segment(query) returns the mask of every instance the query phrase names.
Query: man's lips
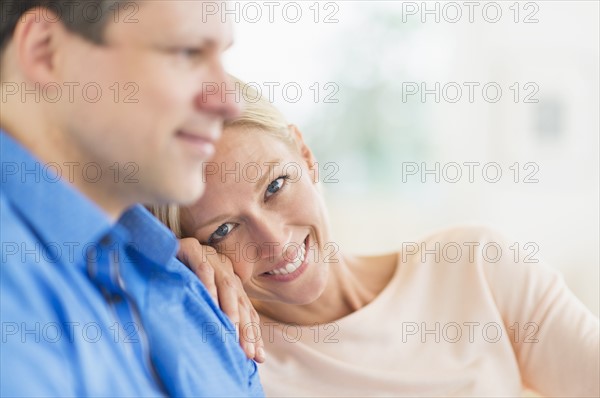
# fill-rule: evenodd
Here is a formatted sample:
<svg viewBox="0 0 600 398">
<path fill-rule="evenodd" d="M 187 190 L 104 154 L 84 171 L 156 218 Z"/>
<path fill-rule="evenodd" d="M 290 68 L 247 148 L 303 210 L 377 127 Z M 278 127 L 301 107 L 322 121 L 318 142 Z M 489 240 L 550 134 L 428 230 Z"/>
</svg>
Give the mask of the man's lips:
<svg viewBox="0 0 600 398">
<path fill-rule="evenodd" d="M 176 135 L 178 139 L 185 143 L 185 146 L 195 153 L 198 156 L 204 159 L 210 158 L 214 155 L 215 151 L 215 147 L 216 141 L 218 137 L 213 137 L 209 134 L 192 133 L 184 130 L 179 130 Z"/>
</svg>

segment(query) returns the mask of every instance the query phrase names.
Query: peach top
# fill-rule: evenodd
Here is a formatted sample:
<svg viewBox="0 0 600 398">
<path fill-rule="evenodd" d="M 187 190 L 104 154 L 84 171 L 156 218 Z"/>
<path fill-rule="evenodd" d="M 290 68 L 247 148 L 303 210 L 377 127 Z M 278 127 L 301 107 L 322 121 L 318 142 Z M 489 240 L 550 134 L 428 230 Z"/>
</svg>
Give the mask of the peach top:
<svg viewBox="0 0 600 398">
<path fill-rule="evenodd" d="M 544 395 L 579 397 L 600 395 L 599 321 L 568 289 L 559 272 L 545 265 L 531 262 L 537 255 L 525 259 L 535 248 L 506 241 L 496 233 L 485 228 L 467 227 L 438 232 L 418 244 L 404 244 L 394 276 L 376 299 L 358 311 L 331 323 L 304 327 L 266 322 L 262 326 L 262 335 L 266 345 L 267 361 L 258 367 L 266 396 L 521 396 L 525 387 Z"/>
</svg>

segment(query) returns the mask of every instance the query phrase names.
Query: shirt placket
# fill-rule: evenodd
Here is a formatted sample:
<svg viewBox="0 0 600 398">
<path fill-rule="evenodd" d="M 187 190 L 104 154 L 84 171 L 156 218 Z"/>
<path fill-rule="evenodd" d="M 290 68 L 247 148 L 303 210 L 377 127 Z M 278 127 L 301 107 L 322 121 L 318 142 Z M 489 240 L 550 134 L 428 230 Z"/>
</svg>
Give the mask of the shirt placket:
<svg viewBox="0 0 600 398">
<path fill-rule="evenodd" d="M 137 361 L 142 364 L 147 375 L 156 382 L 157 386 L 164 391 L 164 387 L 154 368 L 150 355 L 148 340 L 142 324 L 140 315 L 134 301 L 128 295 L 125 283 L 120 272 L 120 265 L 126 255 L 120 242 L 110 235 L 106 235 L 97 245 L 90 248 L 87 258 L 87 271 L 90 278 L 99 289 L 111 309 L 115 322 L 111 327 L 113 338 L 117 344 L 123 346 L 128 355 L 136 357 Z"/>
</svg>

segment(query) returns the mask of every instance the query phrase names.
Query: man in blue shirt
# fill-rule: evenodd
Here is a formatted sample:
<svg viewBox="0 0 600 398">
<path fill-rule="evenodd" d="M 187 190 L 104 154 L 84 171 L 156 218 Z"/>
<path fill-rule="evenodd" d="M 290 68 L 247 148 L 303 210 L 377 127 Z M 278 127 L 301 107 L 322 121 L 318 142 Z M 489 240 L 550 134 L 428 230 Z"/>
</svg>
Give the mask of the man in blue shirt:
<svg viewBox="0 0 600 398">
<path fill-rule="evenodd" d="M 0 396 L 261 396 L 262 392 L 254 361 L 247 359 L 236 340 L 236 329 L 218 308 L 196 276 L 174 257 L 178 247 L 175 238 L 137 203 L 192 203 L 202 192 L 202 163 L 212 155 L 224 119 L 236 115 L 239 108 L 222 94 L 227 80 L 219 56 L 231 41 L 230 27 L 200 1 L 139 2 L 106 0 L 2 0 L 0 20 L 1 83 L 0 144 L 2 175 L 0 198 L 1 229 L 0 308 L 1 325 Z"/>
</svg>

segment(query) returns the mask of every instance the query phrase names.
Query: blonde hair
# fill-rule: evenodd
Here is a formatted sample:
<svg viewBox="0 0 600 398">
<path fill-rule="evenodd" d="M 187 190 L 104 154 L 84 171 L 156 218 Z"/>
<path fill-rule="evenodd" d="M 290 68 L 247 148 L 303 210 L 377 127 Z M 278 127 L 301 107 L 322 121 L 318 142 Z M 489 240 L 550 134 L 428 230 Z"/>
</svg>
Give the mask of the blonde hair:
<svg viewBox="0 0 600 398">
<path fill-rule="evenodd" d="M 180 205 L 174 204 L 170 204 L 166 205 L 155 205 L 147 206 L 148 210 L 160 221 L 174 233 L 178 239 L 183 238 L 182 234 L 183 236 L 180 220 L 180 214 L 181 212 Z"/>
<path fill-rule="evenodd" d="M 266 99 L 261 95 L 260 88 L 257 84 L 249 83 L 247 84 L 232 76 L 229 77 L 233 83 L 236 93 L 235 100 L 240 102 L 242 109 L 241 115 L 236 118 L 224 121 L 223 130 L 234 128 L 251 129 L 258 130 L 276 137 L 291 145 L 296 145 L 294 137 L 288 123 L 281 113 Z M 168 205 L 156 205 L 147 207 L 152 213 L 156 217 L 174 233 L 178 239 L 184 238 L 181 223 L 181 206 L 176 204 Z"/>
</svg>

